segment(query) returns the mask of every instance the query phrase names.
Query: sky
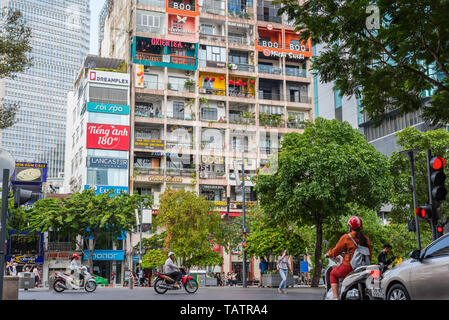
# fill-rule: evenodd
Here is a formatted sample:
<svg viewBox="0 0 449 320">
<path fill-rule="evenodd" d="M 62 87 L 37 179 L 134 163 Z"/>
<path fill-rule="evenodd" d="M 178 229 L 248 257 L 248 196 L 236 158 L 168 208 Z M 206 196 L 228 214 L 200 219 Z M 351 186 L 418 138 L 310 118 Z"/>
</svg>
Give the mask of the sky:
<svg viewBox="0 0 449 320">
<path fill-rule="evenodd" d="M 90 41 L 90 54 L 93 54 L 98 55 L 98 44 L 99 14 L 106 0 L 90 0 L 91 20 Z"/>
</svg>

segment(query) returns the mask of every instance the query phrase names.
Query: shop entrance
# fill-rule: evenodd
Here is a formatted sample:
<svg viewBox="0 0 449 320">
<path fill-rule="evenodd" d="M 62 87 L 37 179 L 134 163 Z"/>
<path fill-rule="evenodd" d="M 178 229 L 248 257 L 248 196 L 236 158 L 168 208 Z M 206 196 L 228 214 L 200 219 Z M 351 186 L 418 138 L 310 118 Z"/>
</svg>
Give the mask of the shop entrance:
<svg viewBox="0 0 449 320">
<path fill-rule="evenodd" d="M 110 281 L 112 268 L 111 268 L 112 263 L 109 261 L 93 261 L 93 274 L 104 278 Z"/>
</svg>

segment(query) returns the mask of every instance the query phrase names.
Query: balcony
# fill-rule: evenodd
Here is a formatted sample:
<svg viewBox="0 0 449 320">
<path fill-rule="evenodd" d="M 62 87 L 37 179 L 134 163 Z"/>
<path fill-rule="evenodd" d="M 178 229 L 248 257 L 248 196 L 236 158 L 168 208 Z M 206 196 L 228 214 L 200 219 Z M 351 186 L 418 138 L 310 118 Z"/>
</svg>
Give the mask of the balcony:
<svg viewBox="0 0 449 320">
<path fill-rule="evenodd" d="M 304 122 L 296 120 L 289 120 L 287 124 L 288 129 L 289 128 L 298 129 L 305 129 L 305 125 Z"/>
<path fill-rule="evenodd" d="M 225 44 L 226 42 L 226 38 L 225 36 L 217 35 L 210 34 L 200 33 L 200 40 L 204 40 L 218 42 Z"/>
<path fill-rule="evenodd" d="M 156 82 L 148 80 L 144 80 L 143 84 L 143 88 L 153 90 L 164 90 L 164 84 L 159 82 Z"/>
<path fill-rule="evenodd" d="M 167 119 L 185 120 L 189 121 L 194 120 L 194 114 L 186 115 L 188 114 L 180 113 L 175 113 L 168 111 L 167 112 Z"/>
<path fill-rule="evenodd" d="M 199 93 L 202 94 L 207 94 L 214 95 L 225 96 L 226 94 L 226 90 L 221 89 L 203 88 L 199 88 Z"/>
<path fill-rule="evenodd" d="M 137 0 L 137 4 L 140 5 L 150 6 L 155 7 L 164 8 L 165 10 L 166 2 L 165 0 Z"/>
<path fill-rule="evenodd" d="M 162 112 L 158 109 L 149 108 L 146 106 L 139 106 L 137 102 L 136 104 L 135 111 L 135 116 L 137 117 L 156 118 L 161 119 L 164 117 Z"/>
<path fill-rule="evenodd" d="M 226 67 L 226 63 L 225 62 L 213 61 L 201 59 L 199 61 L 199 67 L 203 67 L 220 68 L 224 68 Z"/>
<path fill-rule="evenodd" d="M 254 45 L 254 41 L 251 38 L 247 37 L 229 36 L 228 37 L 228 41 L 230 44 L 241 45 L 251 46 Z"/>
<path fill-rule="evenodd" d="M 167 149 L 181 148 L 182 149 L 193 149 L 193 143 L 191 142 L 187 142 L 171 141 L 167 141 L 166 144 Z"/>
<path fill-rule="evenodd" d="M 278 23 L 282 23 L 282 17 L 280 17 L 272 15 L 264 15 L 258 14 L 257 16 L 257 20 L 260 21 L 271 22 Z"/>
<path fill-rule="evenodd" d="M 278 93 L 263 92 L 259 92 L 259 96 L 258 94 L 259 99 L 266 100 L 283 101 L 284 99 L 282 94 Z"/>
<path fill-rule="evenodd" d="M 274 66 L 264 65 L 258 65 L 258 72 L 261 73 L 273 74 L 277 75 L 281 75 L 282 73 L 282 68 Z"/>
<path fill-rule="evenodd" d="M 47 251 L 73 251 L 75 248 L 75 244 L 71 242 L 48 242 L 47 245 Z"/>
<path fill-rule="evenodd" d="M 261 113 L 263 114 L 259 114 L 259 122 L 260 126 L 269 127 L 277 127 L 282 128 L 280 127 L 285 127 L 285 120 L 283 119 L 283 115 L 279 114 L 267 114 Z"/>
<path fill-rule="evenodd" d="M 294 68 L 286 66 L 285 70 L 286 76 L 302 77 L 306 78 L 307 76 L 307 70 L 305 69 Z"/>
<path fill-rule="evenodd" d="M 196 67 L 196 58 L 194 57 L 183 56 L 171 55 L 166 55 L 147 53 L 137 52 L 136 54 L 136 58 L 137 60 L 141 60 L 153 62 L 169 63 L 185 65 L 194 67 L 195 65 Z"/>
<path fill-rule="evenodd" d="M 253 19 L 253 15 L 249 12 L 252 11 L 252 8 L 250 7 L 244 9 L 240 8 L 235 8 L 229 4 L 228 5 L 228 15 L 231 17 L 247 19 Z"/>
<path fill-rule="evenodd" d="M 246 114 L 240 113 L 241 114 L 230 113 L 229 116 L 230 117 L 229 122 L 233 124 L 253 125 L 256 123 L 254 115 L 253 115 L 249 113 L 244 113 Z"/>
<path fill-rule="evenodd" d="M 134 174 L 141 175 L 153 175 L 157 176 L 165 174 L 164 173 L 164 168 L 158 167 L 153 167 L 149 168 L 143 167 L 134 166 Z"/>
<path fill-rule="evenodd" d="M 177 176 L 188 177 L 192 177 L 196 175 L 196 169 L 192 168 L 177 168 L 167 167 L 166 170 L 166 175 L 169 176 Z"/>
<path fill-rule="evenodd" d="M 222 172 L 204 171 L 200 171 L 199 173 L 199 177 L 202 179 L 221 179 L 226 178 L 225 173 L 226 172 Z"/>
<path fill-rule="evenodd" d="M 236 70 L 250 72 L 255 72 L 255 67 L 252 65 L 247 64 L 229 63 L 228 66 L 229 69 L 232 70 Z"/>
<path fill-rule="evenodd" d="M 228 96 L 235 97 L 253 98 L 255 97 L 255 96 L 254 92 L 250 92 L 240 91 L 239 89 L 235 88 L 230 88 L 229 91 Z"/>
<path fill-rule="evenodd" d="M 167 83 L 167 89 L 171 91 L 181 92 L 185 92 L 194 93 L 195 91 L 195 87 L 191 85 L 182 84 L 180 83 Z"/>
<path fill-rule="evenodd" d="M 201 13 L 206 13 L 220 15 L 225 15 L 225 9 L 221 7 L 223 6 L 217 4 L 215 0 L 211 3 L 203 4 L 203 5 L 199 7 Z"/>
<path fill-rule="evenodd" d="M 312 98 L 308 96 L 304 95 L 288 95 L 288 101 L 291 102 L 305 103 L 309 104 L 312 103 Z"/>
<path fill-rule="evenodd" d="M 267 146 L 263 146 L 259 148 L 261 154 L 268 155 L 274 154 L 280 151 L 280 148 L 274 148 Z"/>
</svg>

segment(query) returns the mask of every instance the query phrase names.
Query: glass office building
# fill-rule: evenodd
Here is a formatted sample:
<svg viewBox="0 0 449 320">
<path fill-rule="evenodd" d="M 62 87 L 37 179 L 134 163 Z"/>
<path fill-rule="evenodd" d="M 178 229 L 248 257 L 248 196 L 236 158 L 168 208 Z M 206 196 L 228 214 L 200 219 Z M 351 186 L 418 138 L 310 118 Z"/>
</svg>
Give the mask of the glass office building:
<svg viewBox="0 0 449 320">
<path fill-rule="evenodd" d="M 82 62 L 89 52 L 90 26 L 90 13 L 89 0 L 0 0 L 0 7 L 8 7 L 14 10 L 20 10 L 27 24 L 32 30 L 32 37 L 31 42 L 34 65 L 23 73 L 18 74 L 16 79 L 3 79 L 3 92 L 0 91 L 0 97 L 4 96 L 5 103 L 10 104 L 15 103 L 19 107 L 15 125 L 2 131 L 1 148 L 11 153 L 16 161 L 43 162 L 48 164 L 48 178 L 54 178 L 64 171 L 64 161 L 67 97 L 67 93 L 72 90 L 75 78 Z"/>
</svg>

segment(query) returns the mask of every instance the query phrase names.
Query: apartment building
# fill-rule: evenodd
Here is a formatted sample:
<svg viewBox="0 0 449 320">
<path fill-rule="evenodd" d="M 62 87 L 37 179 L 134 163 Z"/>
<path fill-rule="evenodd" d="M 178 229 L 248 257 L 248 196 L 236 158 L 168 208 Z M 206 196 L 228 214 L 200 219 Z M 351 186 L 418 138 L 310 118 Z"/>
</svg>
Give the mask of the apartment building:
<svg viewBox="0 0 449 320">
<path fill-rule="evenodd" d="M 153 195 L 155 199 L 153 214 L 157 214 L 160 196 L 166 188 L 192 190 L 214 202 L 219 212 L 225 212 L 227 196 L 231 201 L 230 217 L 241 215 L 243 195 L 241 183 L 242 157 L 245 163 L 245 205 L 250 206 L 257 201 L 252 178 L 278 151 L 283 135 L 290 132 L 303 132 L 303 120 L 314 119 L 313 96 L 313 81 L 309 72 L 312 42 L 300 43 L 299 35 L 286 16 L 277 16 L 278 6 L 269 1 L 258 0 L 143 0 L 107 1 L 101 15 L 100 30 L 101 39 L 99 52 L 101 56 L 123 59 L 128 62 L 130 69 L 130 132 L 129 191 Z M 226 255 L 218 245 L 215 249 L 223 253 L 225 264 L 215 272 L 240 271 L 243 266 L 236 247 L 234 254 Z M 248 267 L 250 280 L 257 273 L 258 263 L 251 262 Z"/>
</svg>

